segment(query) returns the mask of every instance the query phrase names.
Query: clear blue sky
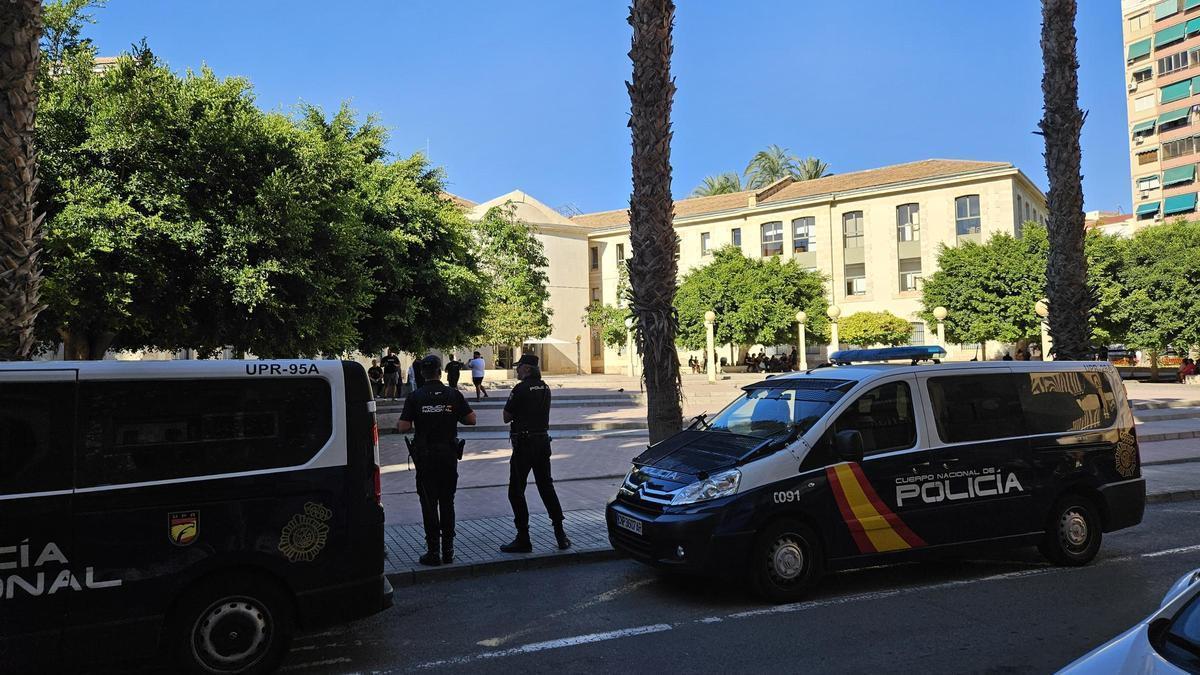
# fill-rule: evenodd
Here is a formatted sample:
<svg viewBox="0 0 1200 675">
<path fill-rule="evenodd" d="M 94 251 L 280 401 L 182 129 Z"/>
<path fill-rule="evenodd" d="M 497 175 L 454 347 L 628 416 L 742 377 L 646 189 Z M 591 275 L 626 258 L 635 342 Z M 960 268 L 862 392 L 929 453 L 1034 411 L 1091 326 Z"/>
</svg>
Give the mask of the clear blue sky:
<svg viewBox="0 0 1200 675">
<path fill-rule="evenodd" d="M 249 77 L 261 107 L 284 110 L 303 100 L 332 110 L 345 100 L 361 113 L 375 113 L 390 130 L 393 152 L 405 155 L 428 147 L 433 162 L 446 168 L 450 190 L 478 202 L 519 187 L 554 207 L 572 203 L 585 212 L 624 207 L 630 190 L 628 100 L 623 82 L 630 74 L 626 0 L 461 0 L 457 2 L 361 0 L 352 3 L 206 0 L 200 3 L 111 0 L 89 32 L 104 56 L 117 53 L 142 38 L 177 71 L 208 64 L 217 74 Z M 707 174 L 742 169 L 754 152 L 772 143 L 826 160 L 837 173 L 932 157 L 1012 161 L 1045 190 L 1041 137 L 1033 134 L 1041 114 L 1040 3 L 1036 0 L 993 2 L 914 0 L 723 2 L 680 0 L 675 28 L 674 189 L 683 197 Z M 1117 0 L 1079 2 L 1081 105 L 1089 114 L 1082 138 L 1087 209 L 1130 209 L 1121 19 Z"/>
</svg>

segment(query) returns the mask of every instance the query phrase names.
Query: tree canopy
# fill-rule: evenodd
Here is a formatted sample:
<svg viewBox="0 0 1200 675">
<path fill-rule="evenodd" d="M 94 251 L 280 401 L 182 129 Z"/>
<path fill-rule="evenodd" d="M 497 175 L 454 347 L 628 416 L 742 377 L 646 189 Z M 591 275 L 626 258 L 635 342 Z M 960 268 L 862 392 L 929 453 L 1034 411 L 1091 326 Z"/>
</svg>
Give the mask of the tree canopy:
<svg viewBox="0 0 1200 675">
<path fill-rule="evenodd" d="M 789 177 L 799 181 L 814 179 L 829 175 L 829 165 L 817 158 L 811 156 L 801 159 L 793 154 L 786 148 L 773 144 L 755 154 L 744 170 L 744 178 L 733 172 L 726 172 L 705 177 L 700 185 L 693 190 L 691 197 L 709 196 L 762 188 L 781 179 Z"/>
<path fill-rule="evenodd" d="M 880 312 L 858 312 L 842 318 L 839 323 L 839 340 L 846 343 L 868 347 L 879 344 L 890 346 L 907 344 L 911 337 L 911 327 L 906 320 L 886 311 Z"/>
<path fill-rule="evenodd" d="M 510 203 L 490 209 L 475 226 L 475 235 L 480 255 L 480 267 L 489 280 L 482 328 L 477 341 L 494 345 L 517 345 L 527 339 L 547 337 L 551 330 L 547 268 L 549 264 L 542 243 L 536 239 L 531 226 L 515 217 L 515 209 Z"/>
<path fill-rule="evenodd" d="M 143 44 L 105 73 L 92 72 L 93 49 L 68 28 L 60 60 L 45 68 L 37 135 L 44 162 L 39 197 L 46 210 L 45 296 L 48 307 L 38 323 L 43 342 L 65 341 L 69 358 L 99 358 L 107 348 L 197 349 L 209 353 L 226 346 L 267 357 L 454 344 L 478 332 L 484 285 L 470 253 L 470 226 L 460 209 L 442 197 L 443 176 L 419 155 L 390 162 L 383 129 L 372 117 L 360 122 L 346 106 L 330 117 L 313 106 L 301 106 L 295 114 L 265 113 L 256 107 L 249 82 L 240 78 L 218 78 L 208 69 L 177 76 Z"/>
<path fill-rule="evenodd" d="M 727 172 L 719 174 L 705 177 L 700 185 L 694 189 L 690 196 L 697 197 L 710 196 L 738 192 L 742 190 L 741 180 L 738 174 L 734 172 Z"/>
<path fill-rule="evenodd" d="M 1112 301 L 1118 321 L 1127 326 L 1122 342 L 1134 348 L 1161 353 L 1169 344 L 1183 350 L 1200 343 L 1200 253 L 1200 222 L 1175 221 L 1139 230 L 1127 244 L 1120 280 L 1122 285 L 1120 296 Z"/>
<path fill-rule="evenodd" d="M 688 349 L 704 349 L 706 342 L 704 315 L 709 309 L 716 313 L 715 336 L 718 344 L 765 345 L 790 344 L 795 340 L 795 313 L 801 309 L 808 314 L 807 331 L 812 339 L 824 339 L 828 337 L 827 303 L 823 275 L 805 269 L 792 260 L 747 258 L 738 247 L 727 246 L 715 251 L 711 263 L 687 272 L 681 280 L 676 302 L 680 325 L 679 344 Z"/>
</svg>

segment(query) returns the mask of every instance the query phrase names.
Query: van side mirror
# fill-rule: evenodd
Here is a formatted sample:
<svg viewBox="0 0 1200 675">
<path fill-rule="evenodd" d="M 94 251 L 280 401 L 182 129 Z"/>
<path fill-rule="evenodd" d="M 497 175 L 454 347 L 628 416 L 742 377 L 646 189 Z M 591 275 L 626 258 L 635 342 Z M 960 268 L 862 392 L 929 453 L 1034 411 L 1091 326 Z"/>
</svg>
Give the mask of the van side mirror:
<svg viewBox="0 0 1200 675">
<path fill-rule="evenodd" d="M 834 442 L 836 454 L 843 460 L 847 461 L 862 462 L 864 453 L 862 436 L 860 432 L 856 430 L 845 430 L 836 433 L 834 437 Z"/>
</svg>

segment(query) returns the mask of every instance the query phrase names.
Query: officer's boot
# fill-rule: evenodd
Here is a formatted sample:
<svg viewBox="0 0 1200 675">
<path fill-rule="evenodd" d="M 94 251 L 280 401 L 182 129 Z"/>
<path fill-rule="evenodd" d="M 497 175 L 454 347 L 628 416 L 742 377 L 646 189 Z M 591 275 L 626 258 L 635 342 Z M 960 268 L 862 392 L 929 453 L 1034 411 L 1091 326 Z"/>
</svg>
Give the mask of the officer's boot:
<svg viewBox="0 0 1200 675">
<path fill-rule="evenodd" d="M 527 553 L 532 551 L 532 546 L 527 529 L 522 529 L 518 531 L 514 540 L 508 544 L 500 546 L 500 551 L 506 553 Z"/>
<path fill-rule="evenodd" d="M 561 522 L 558 522 L 554 524 L 554 531 L 557 542 L 557 545 L 560 550 L 566 550 L 573 544 L 568 537 Z"/>
<path fill-rule="evenodd" d="M 442 564 L 450 564 L 453 562 L 454 550 L 453 546 L 454 536 L 444 536 L 441 543 L 441 558 Z"/>
<path fill-rule="evenodd" d="M 441 560 L 438 549 L 439 545 L 439 541 L 437 537 L 427 538 L 427 553 L 423 555 L 419 558 L 419 563 L 423 565 L 432 566 L 437 566 L 441 564 Z"/>
</svg>

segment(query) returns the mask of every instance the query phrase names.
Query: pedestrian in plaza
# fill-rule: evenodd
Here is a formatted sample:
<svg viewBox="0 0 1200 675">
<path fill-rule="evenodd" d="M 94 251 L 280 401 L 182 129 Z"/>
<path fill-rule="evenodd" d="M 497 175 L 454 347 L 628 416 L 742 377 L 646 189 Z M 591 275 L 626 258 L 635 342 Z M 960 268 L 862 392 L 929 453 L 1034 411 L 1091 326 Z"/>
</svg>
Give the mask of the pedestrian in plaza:
<svg viewBox="0 0 1200 675">
<path fill-rule="evenodd" d="M 1194 360 L 1190 358 L 1184 358 L 1181 363 L 1177 376 L 1178 382 L 1182 383 L 1186 383 L 1186 377 L 1197 375 L 1197 367 Z"/>
<path fill-rule="evenodd" d="M 480 401 L 480 394 L 484 398 L 488 397 L 487 390 L 483 385 L 485 370 L 485 362 L 481 357 L 480 352 L 475 351 L 472 358 L 467 364 L 471 371 L 477 401 Z"/>
<path fill-rule="evenodd" d="M 423 386 L 424 382 L 419 362 L 415 361 L 409 366 L 407 374 L 408 388 L 408 392 L 410 395 Z"/>
<path fill-rule="evenodd" d="M 445 368 L 448 386 L 457 389 L 461 371 L 465 364 L 457 360 L 456 355 L 452 354 L 450 361 L 446 363 Z"/>
<path fill-rule="evenodd" d="M 383 366 L 384 388 L 383 398 L 390 398 L 394 400 L 397 396 L 398 386 L 400 383 L 400 360 L 392 348 L 388 348 L 387 353 L 381 360 Z"/>
<path fill-rule="evenodd" d="M 1029 360 L 1039 361 L 1043 360 L 1043 357 L 1041 349 L 1037 344 L 1032 344 L 1029 349 Z"/>
<path fill-rule="evenodd" d="M 418 367 L 425 383 L 406 398 L 397 426 L 399 434 L 415 430 L 410 449 L 416 469 L 415 482 L 420 503 L 428 551 L 418 559 L 424 565 L 450 564 L 453 560 L 455 529 L 454 498 L 458 479 L 457 463 L 462 457 L 463 442 L 457 439 L 457 424 L 472 426 L 476 424 L 476 415 L 460 392 L 440 382 L 441 362 L 436 355 L 428 355 L 421 360 Z"/>
<path fill-rule="evenodd" d="M 1029 360 L 1029 356 L 1023 348 L 1018 348 L 1015 356 L 1015 360 L 1020 361 L 1025 361 Z"/>
<path fill-rule="evenodd" d="M 1006 351 L 1003 356 L 1001 360 L 1004 361 L 1013 361 L 1013 357 L 1011 356 L 1009 352 Z"/>
<path fill-rule="evenodd" d="M 526 482 L 532 469 L 537 489 L 553 526 L 558 548 L 564 550 L 572 545 L 563 528 L 564 515 L 553 484 L 550 465 L 551 440 L 548 434 L 551 393 L 540 374 L 538 356 L 524 353 L 517 363 L 517 374 L 520 381 L 512 390 L 503 410 L 503 421 L 510 424 L 510 436 L 513 446 L 510 467 L 508 497 L 513 510 L 517 534 L 512 542 L 499 548 L 504 553 L 520 553 L 533 551 L 529 533 L 529 514 L 525 496 Z"/>
<path fill-rule="evenodd" d="M 368 370 L 368 376 L 373 394 L 373 397 L 380 398 L 382 395 L 384 387 L 384 376 L 383 369 L 380 367 L 378 359 L 372 359 L 370 368 Z"/>
</svg>

